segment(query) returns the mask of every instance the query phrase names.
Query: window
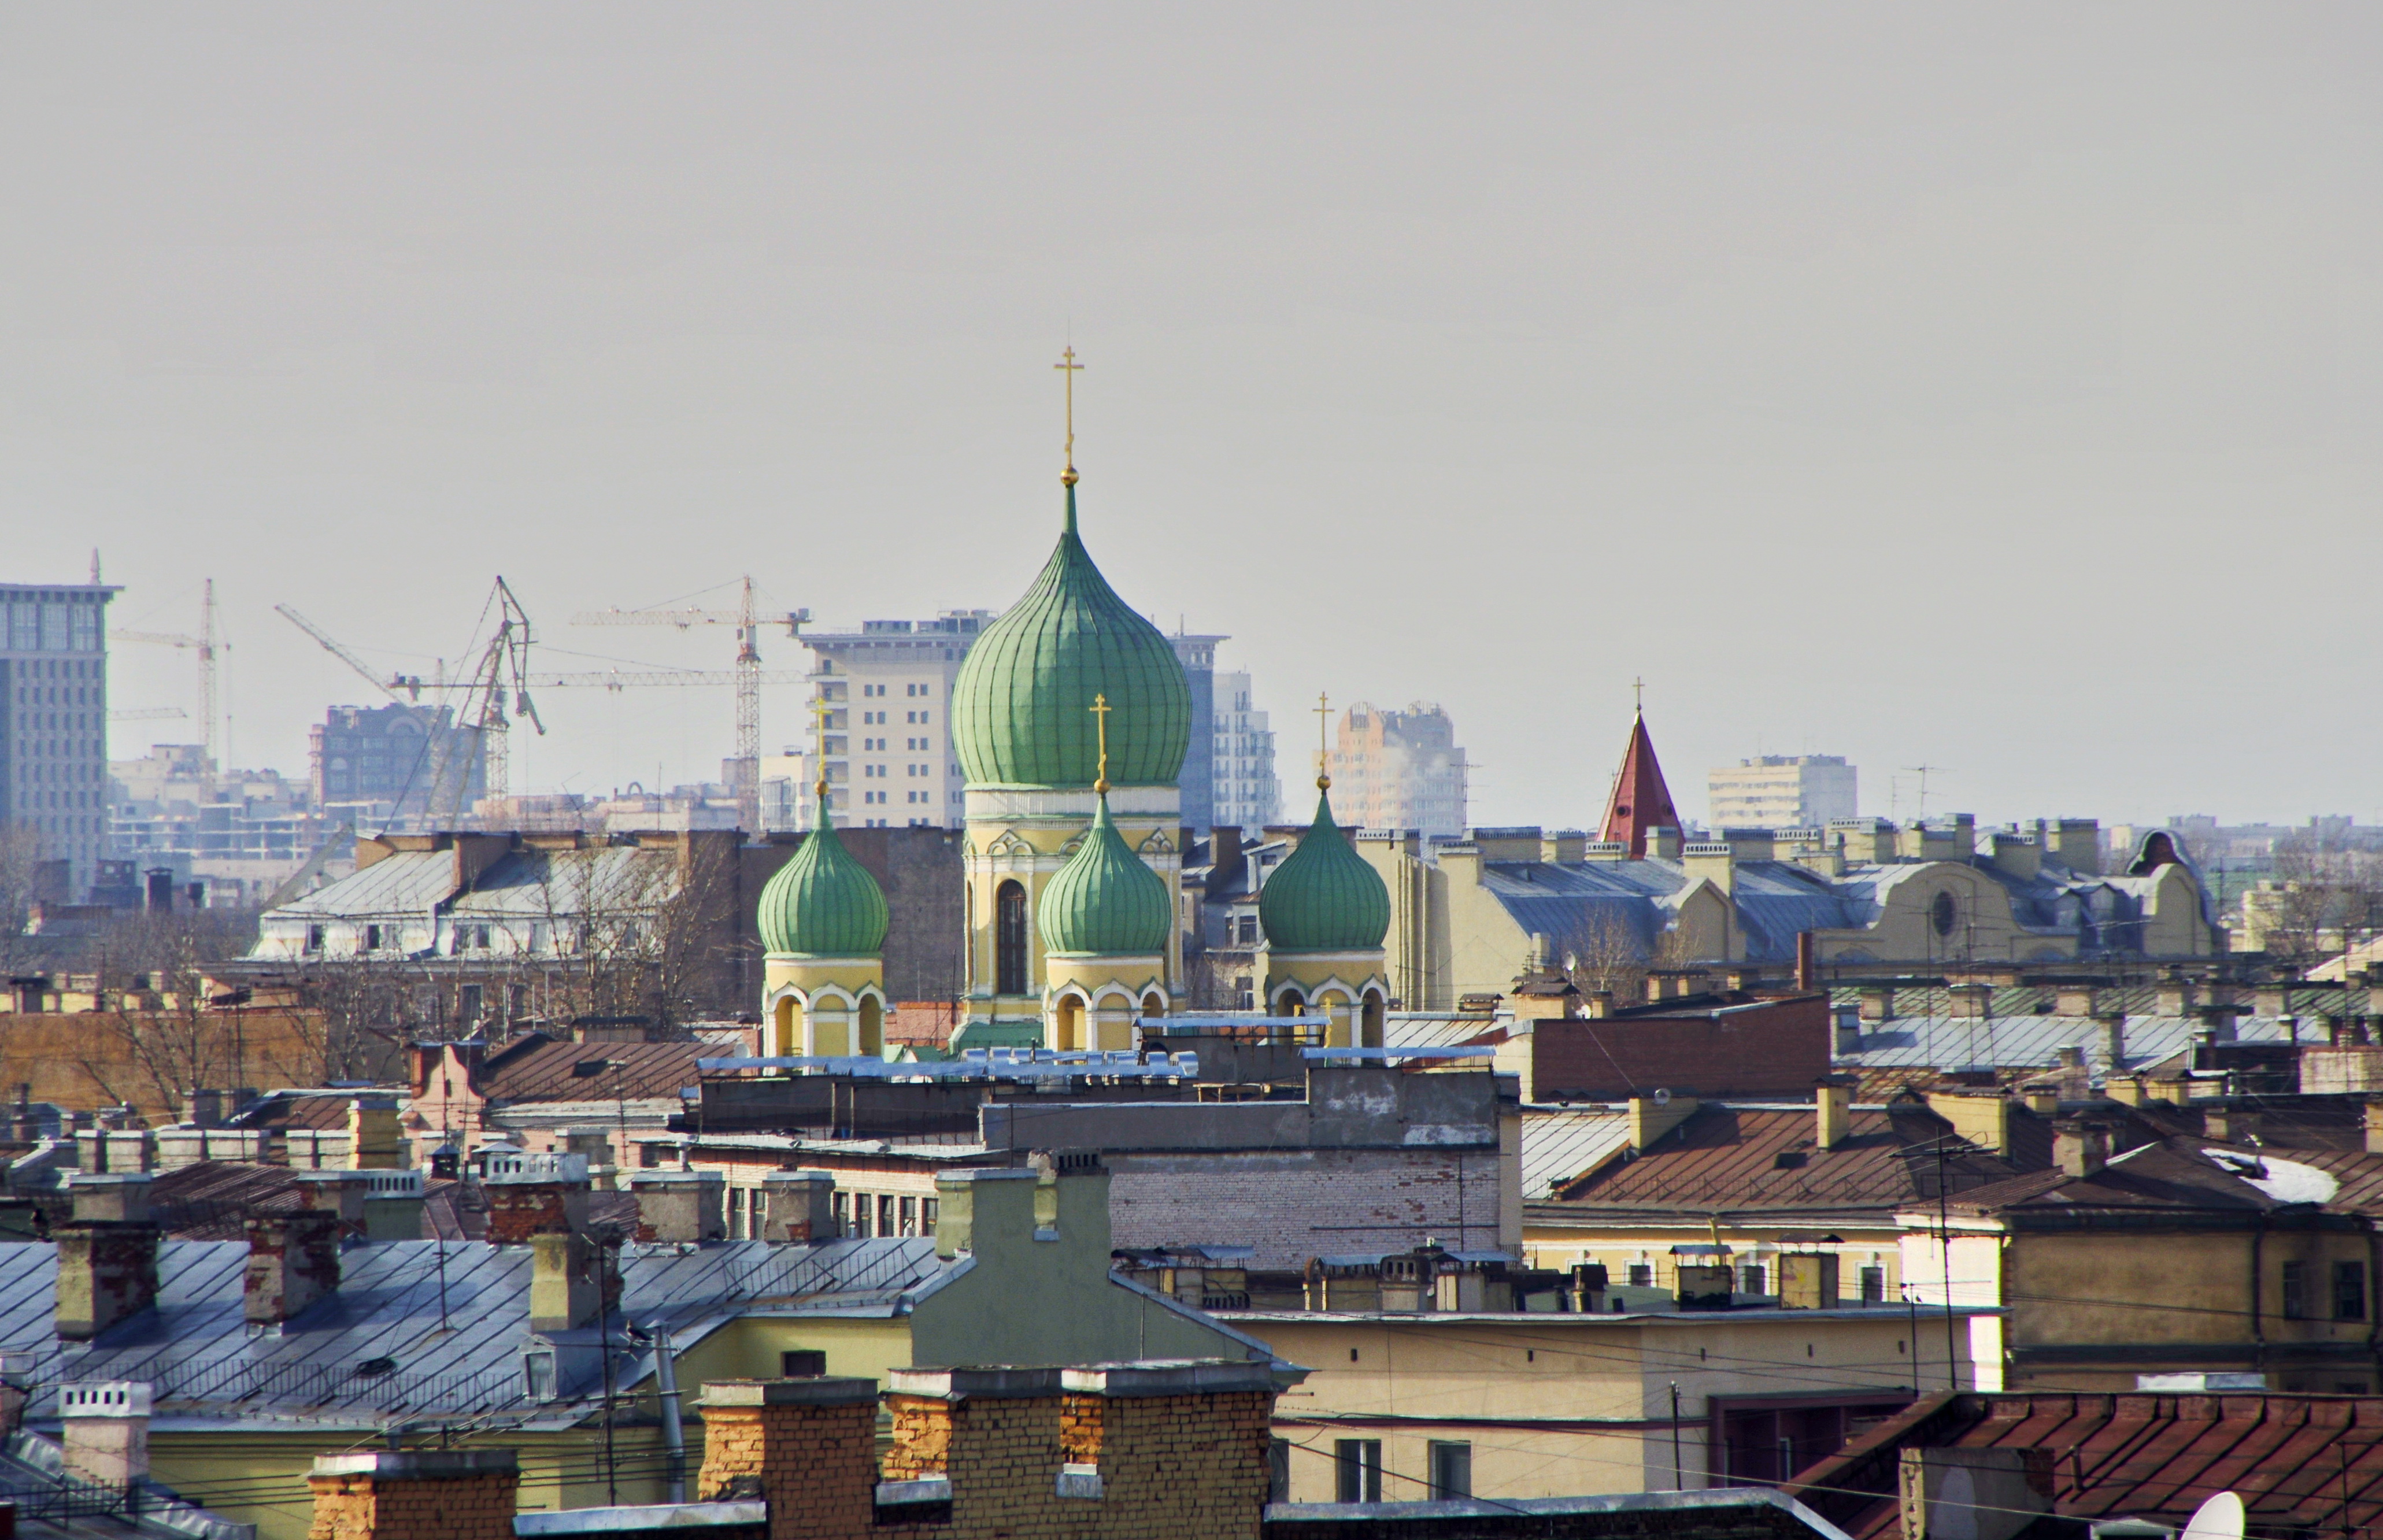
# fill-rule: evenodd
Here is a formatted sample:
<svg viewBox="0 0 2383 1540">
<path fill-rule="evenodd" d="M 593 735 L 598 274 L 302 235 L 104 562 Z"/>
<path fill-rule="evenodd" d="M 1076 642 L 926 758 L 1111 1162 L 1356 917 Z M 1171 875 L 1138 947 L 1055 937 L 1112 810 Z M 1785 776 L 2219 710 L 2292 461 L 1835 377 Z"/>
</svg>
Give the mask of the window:
<svg viewBox="0 0 2383 1540">
<path fill-rule="evenodd" d="M 1632 1263 L 1627 1266 L 1627 1283 L 1629 1287 L 1653 1287 L 1652 1267 L 1650 1263 Z"/>
<path fill-rule="evenodd" d="M 918 1200 L 914 1197 L 905 1196 L 899 1199 L 899 1234 L 906 1237 L 912 1237 L 920 1235 L 918 1209 Z"/>
<path fill-rule="evenodd" d="M 858 1238 L 870 1238 L 874 1234 L 872 1224 L 875 1206 L 870 1194 L 861 1193 L 852 1196 L 852 1226 L 846 1233 Z"/>
<path fill-rule="evenodd" d="M 781 1351 L 782 1378 L 809 1378 L 824 1376 L 827 1371 L 824 1351 L 818 1349 L 792 1349 Z"/>
<path fill-rule="evenodd" d="M 1335 1442 L 1336 1473 L 1336 1500 L 1343 1503 L 1381 1502 L 1381 1446 L 1378 1440 L 1340 1439 Z"/>
<path fill-rule="evenodd" d="M 326 928 L 320 925 L 310 925 L 306 928 L 303 944 L 303 950 L 306 955 L 318 955 L 325 950 Z"/>
<path fill-rule="evenodd" d="M 1759 1264 L 1748 1263 L 1741 1267 L 1740 1274 L 1740 1287 L 1742 1292 L 1753 1295 L 1761 1295 L 1767 1293 L 1766 1268 Z"/>
<path fill-rule="evenodd" d="M 848 1236 L 853 1235 L 851 1194 L 842 1191 L 833 1193 L 833 1206 L 835 1225 L 839 1235 Z"/>
<path fill-rule="evenodd" d="M 1251 913 L 1237 917 L 1237 942 L 1243 944 L 1253 944 L 1258 939 L 1258 917 Z"/>
<path fill-rule="evenodd" d="M 1029 959 L 1027 928 L 1027 900 L 1024 889 L 1015 881 L 1005 881 L 996 893 L 995 950 L 996 994 L 1020 996 L 1028 992 Z"/>
<path fill-rule="evenodd" d="M 481 1017 L 483 1003 L 483 986 L 476 984 L 465 984 L 459 991 L 459 1019 L 467 1024 L 475 1022 Z"/>
<path fill-rule="evenodd" d="M 557 1395 L 556 1353 L 550 1349 L 527 1350 L 524 1355 L 525 1385 L 528 1398 L 534 1401 L 551 1401 Z"/>
<path fill-rule="evenodd" d="M 937 1226 L 939 1215 L 939 1200 L 931 1197 L 920 1199 L 920 1222 L 923 1233 L 932 1235 Z"/>
<path fill-rule="evenodd" d="M 877 1218 L 876 1234 L 882 1237 L 891 1237 L 898 1234 L 896 1215 L 895 1196 L 884 1193 L 877 1198 Z"/>
<path fill-rule="evenodd" d="M 1865 1303 L 1883 1303 L 1884 1300 L 1884 1270 L 1883 1266 L 1865 1266 L 1859 1270 L 1860 1300 Z"/>
<path fill-rule="evenodd" d="M 2307 1296 L 2307 1265 L 2303 1262 L 2286 1262 L 2282 1268 L 2281 1312 L 2285 1319 L 2306 1319 L 2309 1314 L 2309 1301 Z"/>
<path fill-rule="evenodd" d="M 1470 1443 L 1432 1441 L 1429 1446 L 1430 1468 L 1430 1497 L 1435 1499 L 1468 1497 L 1472 1493 L 1472 1454 Z"/>
<path fill-rule="evenodd" d="M 2365 1267 L 2362 1262 L 2336 1262 L 2333 1266 L 2334 1318 L 2342 1321 L 2364 1321 L 2367 1317 Z"/>
</svg>

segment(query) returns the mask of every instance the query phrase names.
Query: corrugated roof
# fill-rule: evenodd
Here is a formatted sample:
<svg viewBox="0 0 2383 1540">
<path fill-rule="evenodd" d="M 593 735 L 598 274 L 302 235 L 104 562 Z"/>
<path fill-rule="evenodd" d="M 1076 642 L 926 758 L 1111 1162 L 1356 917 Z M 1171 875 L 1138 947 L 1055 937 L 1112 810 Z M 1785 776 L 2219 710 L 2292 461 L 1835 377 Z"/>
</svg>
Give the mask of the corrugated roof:
<svg viewBox="0 0 2383 1540">
<path fill-rule="evenodd" d="M 501 1102 L 611 1102 L 614 1097 L 675 1099 L 680 1090 L 698 1085 L 697 1059 L 717 1051 L 714 1043 L 699 1041 L 645 1042 L 604 1041 L 585 1042 L 553 1041 L 532 1044 L 493 1056 L 481 1079 L 486 1095 Z"/>
<path fill-rule="evenodd" d="M 559 1355 L 559 1403 L 545 1408 L 527 1400 L 521 1351 L 533 1343 L 528 1323 L 531 1255 L 528 1247 L 424 1241 L 375 1242 L 344 1250 L 340 1290 L 310 1307 L 278 1333 L 252 1337 L 241 1309 L 246 1244 L 170 1239 L 160 1246 L 158 1308 L 120 1324 L 89 1345 L 61 1343 L 55 1335 L 56 1247 L 40 1242 L 0 1247 L 0 1347 L 33 1354 L 32 1384 L 52 1387 L 64 1379 L 123 1379 L 152 1382 L 163 1414 L 345 1421 L 350 1425 L 498 1412 L 532 1421 L 574 1422 L 601 1385 L 594 1329 L 545 1335 L 586 1351 Z M 905 1292 L 933 1286 L 948 1270 L 929 1238 L 841 1239 L 802 1246 L 740 1240 L 699 1247 L 632 1244 L 622 1249 L 623 1312 L 640 1326 L 666 1321 L 682 1349 L 732 1315 L 754 1313 L 891 1313 Z M 651 1355 L 621 1352 L 618 1384 L 634 1385 L 651 1371 Z M 386 1359 L 390 1367 L 367 1375 L 361 1367 Z M 31 1415 L 49 1411 L 38 1396 Z"/>
</svg>

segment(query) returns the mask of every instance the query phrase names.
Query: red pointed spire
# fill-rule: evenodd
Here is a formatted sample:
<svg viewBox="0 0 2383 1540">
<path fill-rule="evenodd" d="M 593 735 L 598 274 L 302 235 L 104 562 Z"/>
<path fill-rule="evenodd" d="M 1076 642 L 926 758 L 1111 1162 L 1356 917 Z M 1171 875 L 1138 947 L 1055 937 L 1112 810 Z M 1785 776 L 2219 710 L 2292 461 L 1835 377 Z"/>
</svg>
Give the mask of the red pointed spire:
<svg viewBox="0 0 2383 1540">
<path fill-rule="evenodd" d="M 1633 857 L 1644 857 L 1647 852 L 1647 832 L 1655 828 L 1679 829 L 1680 824 L 1641 713 L 1636 716 L 1626 752 L 1612 785 L 1600 837 L 1605 842 L 1627 842 Z"/>
</svg>

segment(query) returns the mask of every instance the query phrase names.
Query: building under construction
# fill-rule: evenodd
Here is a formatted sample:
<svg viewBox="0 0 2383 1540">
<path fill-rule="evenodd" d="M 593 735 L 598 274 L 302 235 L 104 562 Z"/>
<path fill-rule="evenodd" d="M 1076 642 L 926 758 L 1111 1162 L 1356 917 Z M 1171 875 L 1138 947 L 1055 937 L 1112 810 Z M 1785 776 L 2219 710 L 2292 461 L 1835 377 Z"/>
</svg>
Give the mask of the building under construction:
<svg viewBox="0 0 2383 1540">
<path fill-rule="evenodd" d="M 468 808 L 487 792 L 487 768 L 478 733 L 455 725 L 451 708 L 394 702 L 376 708 L 347 706 L 331 707 L 324 722 L 310 728 L 310 765 L 316 806 L 332 823 L 352 822 L 361 829 L 395 823 L 408 826 L 428 818 L 434 809 Z"/>
</svg>

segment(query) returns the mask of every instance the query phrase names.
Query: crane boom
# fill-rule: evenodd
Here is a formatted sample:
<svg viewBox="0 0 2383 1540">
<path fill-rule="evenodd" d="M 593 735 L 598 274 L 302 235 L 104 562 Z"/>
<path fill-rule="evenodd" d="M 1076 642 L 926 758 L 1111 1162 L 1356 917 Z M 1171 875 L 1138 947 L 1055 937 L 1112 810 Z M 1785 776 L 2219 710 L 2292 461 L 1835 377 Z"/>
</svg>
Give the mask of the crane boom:
<svg viewBox="0 0 2383 1540">
<path fill-rule="evenodd" d="M 526 683 L 537 688 L 599 686 L 611 689 L 651 686 L 710 686 L 741 684 L 745 676 L 735 670 L 692 670 L 685 671 L 592 671 L 534 675 Z M 808 676 L 796 671 L 760 672 L 756 683 L 767 684 L 800 684 L 808 682 Z"/>
<path fill-rule="evenodd" d="M 211 577 L 204 582 L 200 635 L 122 630 L 110 631 L 110 639 L 171 647 L 195 651 L 199 668 L 203 740 L 202 783 L 211 801 L 216 768 L 217 745 L 217 651 L 221 644 L 216 634 L 214 583 Z"/>
<path fill-rule="evenodd" d="M 409 690 L 414 700 L 418 700 L 421 682 L 418 676 L 399 676 L 385 680 L 355 654 L 289 605 L 281 604 L 275 607 L 276 611 L 304 632 L 323 647 L 394 700 L 406 700 L 399 694 L 401 689 Z"/>
</svg>

